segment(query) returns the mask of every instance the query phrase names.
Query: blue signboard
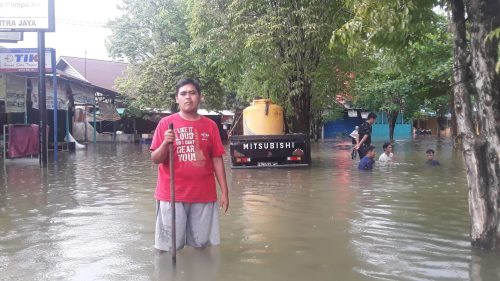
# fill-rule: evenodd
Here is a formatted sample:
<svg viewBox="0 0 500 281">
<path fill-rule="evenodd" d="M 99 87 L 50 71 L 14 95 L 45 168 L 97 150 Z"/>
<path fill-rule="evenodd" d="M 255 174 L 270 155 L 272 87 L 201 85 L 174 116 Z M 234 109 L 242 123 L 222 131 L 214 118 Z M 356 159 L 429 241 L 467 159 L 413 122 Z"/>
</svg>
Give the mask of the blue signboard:
<svg viewBox="0 0 500 281">
<path fill-rule="evenodd" d="M 20 49 L 16 48 L 14 49 L 0 49 L 0 72 L 38 72 L 38 50 L 35 48 L 22 48 Z M 45 51 L 45 67 L 47 72 L 51 72 L 51 56 L 54 50 L 54 49 L 47 48 Z"/>
</svg>

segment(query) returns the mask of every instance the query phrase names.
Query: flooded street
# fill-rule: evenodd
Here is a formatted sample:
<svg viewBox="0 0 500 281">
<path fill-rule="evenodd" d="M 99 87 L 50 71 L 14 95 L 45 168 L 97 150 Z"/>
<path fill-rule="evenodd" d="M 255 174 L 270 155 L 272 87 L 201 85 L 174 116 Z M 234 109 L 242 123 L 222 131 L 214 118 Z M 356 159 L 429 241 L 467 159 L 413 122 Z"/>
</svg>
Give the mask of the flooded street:
<svg viewBox="0 0 500 281">
<path fill-rule="evenodd" d="M 227 157 L 226 165 L 230 190 L 230 207 L 227 215 L 221 215 L 221 246 L 203 250 L 185 249 L 178 252 L 177 265 L 173 270 L 169 254 L 157 255 L 153 249 L 154 235 L 155 203 L 153 196 L 157 171 L 149 158 L 149 147 L 144 145 L 104 143 L 73 154 L 62 153 L 60 163 L 45 170 L 40 170 L 37 160 L 0 161 L 0 280 L 278 280 L 294 281 L 299 280 L 454 280 L 500 281 L 500 252 L 483 253 L 470 250 L 467 187 L 461 153 L 452 150 L 450 139 L 423 138 L 415 141 L 396 142 L 394 151 L 398 163 L 391 166 L 377 167 L 371 172 L 357 171 L 358 158 L 354 162 L 350 157 L 350 144 L 335 142 L 313 144 L 313 167 L 300 169 L 230 169 Z M 436 157 L 442 164 L 438 167 L 425 167 L 425 151 L 428 147 L 436 150 Z M 381 154 L 381 144 L 376 142 L 377 154 Z"/>
</svg>

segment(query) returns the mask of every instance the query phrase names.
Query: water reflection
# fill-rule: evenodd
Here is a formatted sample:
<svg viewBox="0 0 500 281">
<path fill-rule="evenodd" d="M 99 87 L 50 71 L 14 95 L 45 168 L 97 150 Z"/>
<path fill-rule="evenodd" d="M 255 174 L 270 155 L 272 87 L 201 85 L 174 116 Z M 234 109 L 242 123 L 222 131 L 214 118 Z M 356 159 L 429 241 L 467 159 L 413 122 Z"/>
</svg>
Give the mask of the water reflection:
<svg viewBox="0 0 500 281">
<path fill-rule="evenodd" d="M 500 257 L 500 252 L 487 252 L 473 251 L 472 256 L 472 260 L 470 264 L 469 272 L 470 276 L 470 280 L 475 281 L 479 281 L 500 280 L 500 269 L 499 265 Z"/>
<path fill-rule="evenodd" d="M 449 140 L 423 139 L 399 142 L 394 145 L 396 164 L 384 167 L 376 166 L 372 172 L 360 172 L 350 154 L 351 145 L 345 141 L 313 144 L 314 167 L 302 169 L 227 170 L 231 191 L 231 206 L 228 214 L 221 216 L 221 246 L 202 250 L 187 248 L 179 252 L 177 266 L 173 268 L 169 254 L 156 254 L 152 247 L 155 209 L 153 193 L 156 182 L 156 166 L 151 163 L 147 146 L 103 144 L 70 154 L 62 154 L 60 164 L 40 171 L 37 161 L 10 161 L 0 171 L 0 280 L 288 280 L 463 280 L 486 281 L 500 280 L 499 253 L 477 253 L 470 250 L 468 238 L 469 228 L 466 181 L 460 153 L 453 151 Z M 443 166 L 431 168 L 425 166 L 425 151 L 432 147 Z"/>
<path fill-rule="evenodd" d="M 186 248 L 178 252 L 176 265 L 172 264 L 172 259 L 170 253 L 160 253 L 155 250 L 154 261 L 155 280 L 172 280 L 179 281 L 204 280 L 208 281 L 215 280 L 219 280 L 218 273 L 220 270 L 220 251 L 219 247 L 212 247 L 204 249 L 195 249 L 187 246 Z"/>
</svg>

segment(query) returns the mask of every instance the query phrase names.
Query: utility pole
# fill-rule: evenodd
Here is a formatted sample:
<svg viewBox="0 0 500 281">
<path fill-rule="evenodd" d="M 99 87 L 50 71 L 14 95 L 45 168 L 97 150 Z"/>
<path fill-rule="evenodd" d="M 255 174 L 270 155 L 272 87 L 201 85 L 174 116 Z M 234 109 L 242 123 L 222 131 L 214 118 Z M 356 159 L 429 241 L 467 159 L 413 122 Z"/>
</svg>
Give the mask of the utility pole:
<svg viewBox="0 0 500 281">
<path fill-rule="evenodd" d="M 46 65 L 45 60 L 45 31 L 38 31 L 38 61 L 39 83 L 38 87 L 39 95 L 39 99 L 40 127 L 40 146 L 39 161 L 41 167 L 47 167 L 48 161 L 47 152 L 47 129 L 46 98 L 46 91 L 45 68 Z"/>
</svg>

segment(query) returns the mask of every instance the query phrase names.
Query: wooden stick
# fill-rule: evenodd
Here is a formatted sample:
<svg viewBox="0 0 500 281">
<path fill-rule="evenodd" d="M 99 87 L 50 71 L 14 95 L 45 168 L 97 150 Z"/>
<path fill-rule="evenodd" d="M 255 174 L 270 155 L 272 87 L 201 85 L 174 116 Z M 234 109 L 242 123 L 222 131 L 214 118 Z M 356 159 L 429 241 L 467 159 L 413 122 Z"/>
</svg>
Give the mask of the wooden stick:
<svg viewBox="0 0 500 281">
<path fill-rule="evenodd" d="M 172 248 L 171 252 L 172 256 L 172 263 L 175 264 L 176 262 L 176 219 L 175 208 L 175 192 L 174 169 L 174 157 L 173 142 L 169 144 L 169 160 L 170 178 L 170 182 L 171 216 L 171 224 L 172 222 L 171 231 L 171 237 L 172 241 L 171 242 Z M 173 130 L 173 125 L 171 122 L 168 129 Z"/>
</svg>

